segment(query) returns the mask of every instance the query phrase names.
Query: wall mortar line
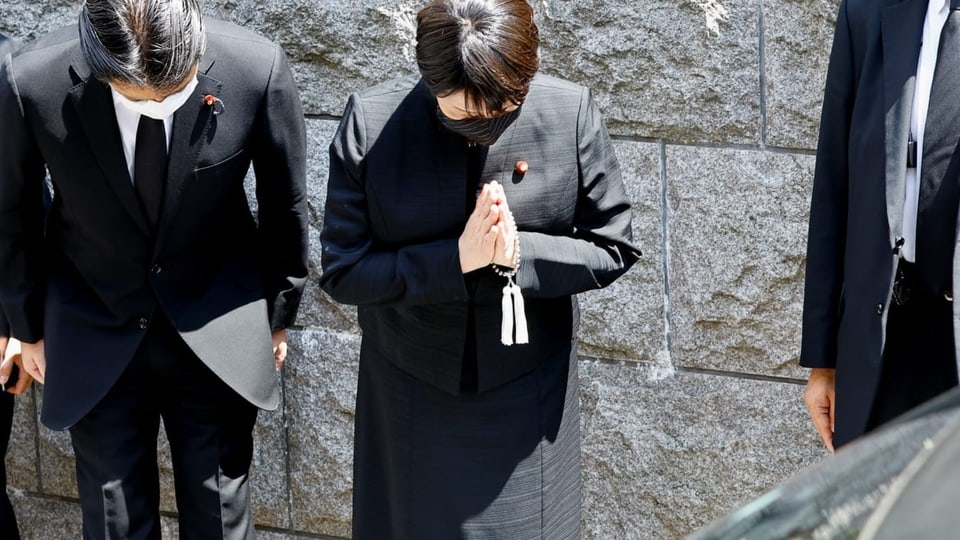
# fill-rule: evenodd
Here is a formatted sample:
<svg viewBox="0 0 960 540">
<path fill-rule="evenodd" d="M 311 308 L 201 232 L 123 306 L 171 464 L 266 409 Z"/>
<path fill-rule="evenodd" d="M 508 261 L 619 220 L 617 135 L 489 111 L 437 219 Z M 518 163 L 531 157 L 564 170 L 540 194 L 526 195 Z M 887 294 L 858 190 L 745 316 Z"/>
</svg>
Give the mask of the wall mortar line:
<svg viewBox="0 0 960 540">
<path fill-rule="evenodd" d="M 762 149 L 766 148 L 768 139 L 767 124 L 767 104 L 766 85 L 767 79 L 766 75 L 765 54 L 765 23 L 763 5 L 763 0 L 758 0 L 758 32 L 759 86 L 760 94 L 759 98 L 760 110 L 760 130 L 761 140 L 760 145 Z"/>
<path fill-rule="evenodd" d="M 670 260 L 669 219 L 669 208 L 667 192 L 666 151 L 666 145 L 662 140 L 659 144 L 659 172 L 661 192 L 661 247 L 662 253 L 661 260 L 663 275 L 664 305 L 663 311 L 664 323 L 664 340 L 663 345 L 666 356 L 666 364 L 673 365 L 673 352 L 671 328 L 671 315 Z"/>
<path fill-rule="evenodd" d="M 807 381 L 790 377 L 785 377 L 744 372 L 727 371 L 705 368 L 700 368 L 679 366 L 675 369 L 681 373 L 705 375 L 730 378 L 750 380 L 775 383 L 797 385 L 805 385 Z"/>
<path fill-rule="evenodd" d="M 33 404 L 33 412 L 35 424 L 34 439 L 35 461 L 35 469 L 37 478 L 36 483 L 38 490 L 44 491 L 41 462 L 41 441 L 39 433 L 41 429 L 40 414 L 40 405 L 38 402 L 36 386 L 30 390 L 31 396 L 31 400 Z"/>
<path fill-rule="evenodd" d="M 745 143 L 730 143 L 706 141 L 685 141 L 630 135 L 618 134 L 612 134 L 611 138 L 616 141 L 644 143 L 663 143 L 669 146 L 731 150 L 758 151 L 778 153 L 782 154 L 815 155 L 816 151 L 814 149 L 773 146 Z"/>
<path fill-rule="evenodd" d="M 287 403 L 286 379 L 285 372 L 281 369 L 280 376 L 281 402 L 281 419 L 283 434 L 284 463 L 286 480 L 287 524 L 287 530 L 293 532 L 295 527 L 293 513 L 294 504 L 293 500 L 292 477 L 292 470 L 290 444 L 290 433 L 287 412 Z"/>
<path fill-rule="evenodd" d="M 324 113 L 305 113 L 303 118 L 310 120 L 315 120 L 334 121 L 339 123 L 342 119 L 342 115 L 336 115 Z"/>
<path fill-rule="evenodd" d="M 728 371 L 706 368 L 701 368 L 686 366 L 671 366 L 675 373 L 711 376 L 733 379 L 748 380 L 803 386 L 807 383 L 805 379 L 745 372 Z M 633 360 L 619 360 L 582 355 L 578 358 L 580 362 L 624 367 L 634 369 L 642 369 L 647 368 L 654 369 L 663 367 L 656 363 L 650 362 L 640 362 Z"/>
</svg>

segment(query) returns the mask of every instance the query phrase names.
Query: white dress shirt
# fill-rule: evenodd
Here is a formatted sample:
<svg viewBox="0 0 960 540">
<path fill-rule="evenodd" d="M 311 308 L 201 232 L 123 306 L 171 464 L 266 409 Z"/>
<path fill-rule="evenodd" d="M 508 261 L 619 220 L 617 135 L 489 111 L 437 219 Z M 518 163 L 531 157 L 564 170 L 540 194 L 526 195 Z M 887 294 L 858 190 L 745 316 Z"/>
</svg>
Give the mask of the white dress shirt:
<svg viewBox="0 0 960 540">
<path fill-rule="evenodd" d="M 141 115 L 124 105 L 120 94 L 111 88 L 116 117 L 121 136 L 122 144 L 130 179 L 135 183 L 134 174 L 134 167 L 136 140 Z M 164 124 L 168 154 L 172 135 L 173 121 L 173 114 L 164 119 Z"/>
<path fill-rule="evenodd" d="M 916 83 L 911 122 L 911 134 L 917 145 L 917 168 L 907 168 L 905 180 L 905 194 L 902 227 L 902 236 L 904 243 L 900 252 L 902 257 L 911 262 L 916 261 L 916 234 L 918 203 L 923 156 L 924 132 L 941 32 L 949 12 L 949 0 L 929 0 L 924 26 L 916 76 Z"/>
</svg>

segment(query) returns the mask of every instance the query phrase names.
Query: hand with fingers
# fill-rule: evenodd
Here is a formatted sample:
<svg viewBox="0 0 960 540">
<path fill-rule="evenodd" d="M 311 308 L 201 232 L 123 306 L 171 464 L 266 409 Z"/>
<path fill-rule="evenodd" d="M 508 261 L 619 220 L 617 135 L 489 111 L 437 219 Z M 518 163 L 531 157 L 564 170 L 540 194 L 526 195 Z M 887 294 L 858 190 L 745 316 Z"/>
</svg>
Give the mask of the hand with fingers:
<svg viewBox="0 0 960 540">
<path fill-rule="evenodd" d="M 275 365 L 275 369 L 279 372 L 283 366 L 287 355 L 287 345 L 286 330 L 279 330 L 272 333 L 272 342 Z"/>
<path fill-rule="evenodd" d="M 0 386 L 8 393 L 16 395 L 21 395 L 28 389 L 33 380 L 23 367 L 22 362 L 22 351 L 20 341 L 15 339 L 0 338 L 0 380 Z M 18 375 L 11 386 L 8 384 L 16 368 Z"/>
<path fill-rule="evenodd" d="M 498 192 L 501 219 L 498 225 L 498 234 L 494 254 L 493 263 L 506 268 L 513 268 L 517 265 L 518 235 L 515 219 L 509 208 L 502 186 L 498 185 L 499 193 Z"/>
<path fill-rule="evenodd" d="M 835 423 L 835 380 L 836 370 L 831 368 L 813 368 L 810 374 L 804 396 L 804 400 L 814 425 L 830 453 L 834 451 L 833 438 Z"/>
<path fill-rule="evenodd" d="M 28 375 L 43 385 L 46 366 L 44 348 L 44 341 L 41 340 L 35 343 L 31 343 L 21 342 L 21 367 L 22 371 L 21 376 Z"/>
<path fill-rule="evenodd" d="M 503 198 L 502 187 L 495 182 L 483 185 L 474 210 L 469 217 L 465 228 L 458 241 L 461 269 L 464 274 L 488 266 L 494 259 L 496 244 L 500 232 L 502 215 L 501 202 Z"/>
</svg>

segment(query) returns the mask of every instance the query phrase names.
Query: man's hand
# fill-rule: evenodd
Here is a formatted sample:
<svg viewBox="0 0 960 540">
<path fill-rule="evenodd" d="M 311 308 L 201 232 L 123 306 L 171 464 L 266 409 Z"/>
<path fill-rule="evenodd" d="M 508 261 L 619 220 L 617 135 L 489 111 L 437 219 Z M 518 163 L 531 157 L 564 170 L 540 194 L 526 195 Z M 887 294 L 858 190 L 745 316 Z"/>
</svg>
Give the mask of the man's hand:
<svg viewBox="0 0 960 540">
<path fill-rule="evenodd" d="M 814 425 L 822 438 L 824 443 L 830 452 L 834 452 L 833 437 L 835 422 L 835 369 L 829 368 L 813 368 L 810 374 L 804 396 L 804 400 Z"/>
<path fill-rule="evenodd" d="M 0 338 L 3 346 L 0 346 L 0 377 L 0 385 L 4 386 L 6 392 L 16 395 L 20 395 L 28 389 L 33 379 L 23 368 L 22 363 L 21 343 L 15 339 Z M 12 387 L 6 387 L 15 365 L 19 370 L 19 375 L 16 384 Z"/>
<path fill-rule="evenodd" d="M 499 232 L 499 228 L 497 224 L 500 220 L 501 208 L 498 200 L 502 199 L 502 189 L 495 181 L 483 186 L 474 211 L 471 214 L 458 243 L 462 273 L 468 273 L 488 265 L 492 262 Z"/>
<path fill-rule="evenodd" d="M 46 366 L 44 348 L 44 341 L 41 340 L 36 343 L 21 343 L 22 355 L 21 367 L 23 371 L 20 376 L 28 375 L 40 383 L 44 383 L 45 368 Z"/>
<path fill-rule="evenodd" d="M 285 330 L 279 330 L 272 333 L 272 344 L 276 371 L 280 371 L 285 361 L 287 354 L 287 348 L 286 331 Z"/>
</svg>

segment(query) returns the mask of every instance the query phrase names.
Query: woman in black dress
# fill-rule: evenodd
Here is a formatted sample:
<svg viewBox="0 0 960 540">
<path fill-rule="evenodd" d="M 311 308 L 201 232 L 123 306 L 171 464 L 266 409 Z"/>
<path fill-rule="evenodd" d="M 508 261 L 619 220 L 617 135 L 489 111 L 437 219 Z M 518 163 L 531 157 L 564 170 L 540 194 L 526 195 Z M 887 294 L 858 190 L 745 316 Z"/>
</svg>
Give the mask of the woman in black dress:
<svg viewBox="0 0 960 540">
<path fill-rule="evenodd" d="M 351 96 L 331 149 L 331 165 L 322 241 L 323 287 L 338 302 L 358 305 L 362 338 L 355 432 L 354 489 L 354 539 L 574 539 L 580 537 L 580 436 L 576 361 L 577 293 L 609 285 L 635 262 L 640 252 L 632 245 L 630 207 L 609 137 L 588 89 L 539 74 L 539 35 L 526 0 L 434 0 L 417 15 L 417 57 L 421 78 L 391 81 Z"/>
</svg>

